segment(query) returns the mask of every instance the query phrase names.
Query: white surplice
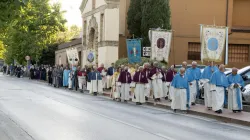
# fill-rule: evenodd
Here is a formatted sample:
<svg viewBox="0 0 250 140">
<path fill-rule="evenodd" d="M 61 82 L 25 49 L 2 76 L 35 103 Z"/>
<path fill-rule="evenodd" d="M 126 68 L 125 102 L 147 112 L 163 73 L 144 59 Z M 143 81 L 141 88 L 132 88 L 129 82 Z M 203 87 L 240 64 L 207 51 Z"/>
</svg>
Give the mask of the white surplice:
<svg viewBox="0 0 250 140">
<path fill-rule="evenodd" d="M 193 85 L 189 85 L 190 93 L 190 101 L 191 103 L 195 103 L 196 98 L 197 94 L 197 87 L 196 80 L 195 80 L 190 83 Z"/>
<path fill-rule="evenodd" d="M 155 99 L 164 97 L 162 87 L 162 82 L 163 84 L 162 79 L 162 74 L 161 73 L 157 75 L 155 74 L 153 75 L 151 79 L 152 79 L 152 86 Z"/>
<path fill-rule="evenodd" d="M 145 103 L 145 94 L 144 96 L 145 88 L 145 84 L 136 84 L 135 93 L 135 97 L 134 101 L 137 102 L 141 103 Z"/>
<path fill-rule="evenodd" d="M 113 77 L 112 84 L 112 93 L 113 97 L 112 95 L 113 99 L 117 99 L 120 98 L 121 94 L 121 86 L 120 88 L 121 83 L 119 82 L 118 81 L 119 76 L 118 74 L 117 78 Z"/>
<path fill-rule="evenodd" d="M 187 110 L 187 105 L 186 107 L 187 103 L 187 96 L 186 91 L 188 90 L 184 89 L 178 89 L 174 88 L 174 94 L 172 96 L 171 108 L 174 109 Z"/>
<path fill-rule="evenodd" d="M 170 82 L 169 93 L 168 99 L 172 100 L 174 92 L 174 87 L 170 85 L 172 84 Z"/>
<path fill-rule="evenodd" d="M 243 110 L 242 100 L 241 89 L 240 92 L 240 100 L 241 108 L 239 108 L 237 100 L 237 95 L 238 97 L 237 92 L 237 88 L 234 88 L 234 84 L 231 84 L 228 90 L 228 109 L 231 110 Z"/>
<path fill-rule="evenodd" d="M 104 93 L 103 92 L 103 85 L 102 80 L 91 80 L 90 89 L 89 93 L 91 93 L 91 94 L 95 92 L 99 93 L 100 94 Z M 98 79 L 98 75 L 96 72 L 96 79 Z"/>
<path fill-rule="evenodd" d="M 130 84 L 128 83 L 122 83 L 121 86 L 121 100 L 127 100 L 128 101 L 130 97 L 129 93 L 130 91 Z"/>
<path fill-rule="evenodd" d="M 225 93 L 224 87 L 219 87 L 213 84 L 211 84 L 211 90 L 210 88 L 212 95 L 212 110 L 214 111 L 223 110 L 224 103 Z"/>
<path fill-rule="evenodd" d="M 163 97 L 168 97 L 170 86 L 170 82 L 163 82 L 162 86 L 163 92 Z"/>
<path fill-rule="evenodd" d="M 210 84 L 208 79 L 201 79 L 200 81 L 203 83 L 204 87 L 204 98 L 205 106 L 208 107 L 212 107 L 212 94 L 210 88 L 211 84 Z"/>
</svg>

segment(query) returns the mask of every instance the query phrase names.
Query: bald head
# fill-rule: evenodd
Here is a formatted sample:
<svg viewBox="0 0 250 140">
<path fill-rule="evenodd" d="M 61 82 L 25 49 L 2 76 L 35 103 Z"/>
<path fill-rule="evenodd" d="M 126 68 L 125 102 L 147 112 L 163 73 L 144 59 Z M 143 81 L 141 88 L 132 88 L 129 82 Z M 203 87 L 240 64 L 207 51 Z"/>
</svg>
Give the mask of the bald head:
<svg viewBox="0 0 250 140">
<path fill-rule="evenodd" d="M 138 70 L 139 68 L 139 72 L 140 70 L 142 73 L 143 69 L 143 66 L 139 66 Z"/>
<path fill-rule="evenodd" d="M 182 64 L 182 67 L 186 68 L 187 66 L 187 62 L 185 60 Z"/>
<path fill-rule="evenodd" d="M 196 68 L 197 67 L 197 63 L 198 62 L 194 61 L 192 63 L 192 68 Z"/>
<path fill-rule="evenodd" d="M 153 65 L 154 67 L 158 67 L 158 62 L 154 62 Z"/>
<path fill-rule="evenodd" d="M 219 67 L 219 70 L 222 72 L 226 71 L 225 70 L 225 65 L 221 64 Z"/>
<path fill-rule="evenodd" d="M 166 69 L 166 67 L 164 66 L 162 66 L 162 70 L 165 71 Z"/>
<path fill-rule="evenodd" d="M 238 70 L 235 66 L 233 69 L 232 67 L 232 74 L 235 75 L 237 74 Z"/>
<path fill-rule="evenodd" d="M 185 71 L 185 68 L 181 68 L 180 70 L 180 74 L 183 75 L 184 75 Z"/>
</svg>

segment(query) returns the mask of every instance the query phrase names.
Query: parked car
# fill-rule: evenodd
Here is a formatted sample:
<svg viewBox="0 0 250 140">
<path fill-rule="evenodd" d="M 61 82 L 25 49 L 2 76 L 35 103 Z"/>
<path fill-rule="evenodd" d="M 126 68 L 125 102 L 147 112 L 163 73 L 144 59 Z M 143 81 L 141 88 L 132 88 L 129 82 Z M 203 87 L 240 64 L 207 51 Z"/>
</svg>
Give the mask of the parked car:
<svg viewBox="0 0 250 140">
<path fill-rule="evenodd" d="M 246 85 L 242 91 L 242 95 L 243 101 L 248 102 L 250 103 L 250 84 L 248 85 Z"/>
</svg>

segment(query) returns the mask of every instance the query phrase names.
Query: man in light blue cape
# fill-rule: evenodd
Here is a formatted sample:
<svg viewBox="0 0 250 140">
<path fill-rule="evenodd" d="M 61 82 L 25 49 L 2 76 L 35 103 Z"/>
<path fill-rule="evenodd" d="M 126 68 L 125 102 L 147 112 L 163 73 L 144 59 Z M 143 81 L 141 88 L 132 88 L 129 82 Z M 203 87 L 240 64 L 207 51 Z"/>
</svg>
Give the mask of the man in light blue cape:
<svg viewBox="0 0 250 140">
<path fill-rule="evenodd" d="M 197 62 L 193 61 L 192 63 L 192 67 L 187 70 L 186 73 L 186 74 L 188 78 L 190 93 L 190 101 L 192 105 L 196 105 L 195 104 L 196 97 L 199 97 L 199 86 L 198 82 L 199 82 L 201 76 L 201 72 L 199 68 L 197 68 Z"/>
<path fill-rule="evenodd" d="M 201 78 L 200 82 L 204 85 L 204 98 L 205 106 L 209 109 L 207 110 L 211 110 L 212 108 L 212 93 L 210 91 L 210 79 L 212 75 L 215 71 L 218 71 L 218 67 L 216 66 L 214 66 L 213 62 L 208 62 L 208 67 L 207 65 L 203 72 Z"/>
<path fill-rule="evenodd" d="M 232 71 L 232 73 L 228 78 L 229 87 L 228 92 L 228 109 L 233 110 L 234 113 L 238 112 L 242 112 L 240 111 L 243 110 L 242 102 L 241 87 L 244 87 L 244 82 L 242 78 L 238 73 L 237 75 L 237 68 L 233 68 Z"/>
<path fill-rule="evenodd" d="M 174 92 L 172 96 L 172 100 L 171 107 L 174 111 L 175 113 L 177 109 L 179 109 L 183 111 L 186 111 L 189 106 L 189 90 L 188 79 L 186 75 L 185 74 L 185 68 L 181 68 L 180 71 L 180 73 L 175 76 L 171 84 L 172 87 L 173 85 L 174 91 Z"/>
<path fill-rule="evenodd" d="M 212 110 L 219 114 L 222 113 L 223 108 L 225 99 L 225 91 L 229 84 L 228 85 L 228 80 L 225 74 L 224 75 L 225 67 L 222 63 L 222 65 L 220 65 L 219 70 L 212 74 L 212 76 L 210 80 L 211 87 L 212 97 Z"/>
<path fill-rule="evenodd" d="M 68 87 L 69 83 L 69 78 L 70 70 L 69 70 L 68 66 L 67 66 L 63 73 L 63 87 L 66 87 L 64 88 Z M 71 79 L 70 78 L 70 80 L 71 80 Z"/>
</svg>

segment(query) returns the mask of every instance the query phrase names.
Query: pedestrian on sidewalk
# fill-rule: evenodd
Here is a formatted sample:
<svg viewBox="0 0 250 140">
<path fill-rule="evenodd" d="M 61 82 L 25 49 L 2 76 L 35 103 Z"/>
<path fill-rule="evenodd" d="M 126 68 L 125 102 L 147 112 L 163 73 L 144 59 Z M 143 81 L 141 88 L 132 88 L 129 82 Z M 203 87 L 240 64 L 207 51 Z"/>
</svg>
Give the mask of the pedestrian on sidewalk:
<svg viewBox="0 0 250 140">
<path fill-rule="evenodd" d="M 67 88 L 69 85 L 69 79 L 70 81 L 69 76 L 70 71 L 68 66 L 67 66 L 63 73 L 63 87 Z"/>
<path fill-rule="evenodd" d="M 158 62 L 154 62 L 153 65 L 153 67 L 150 72 L 150 78 L 152 82 L 152 86 L 153 90 L 154 98 L 156 102 L 160 101 L 161 100 L 159 99 L 164 97 L 162 87 L 162 76 L 163 78 L 161 71 L 161 70 L 162 69 L 158 68 Z"/>
<path fill-rule="evenodd" d="M 171 107 L 174 111 L 175 113 L 177 109 L 178 109 L 185 112 L 186 113 L 187 108 L 189 108 L 190 97 L 189 90 L 189 85 L 187 76 L 185 74 L 185 68 L 181 68 L 179 72 L 174 78 L 171 84 L 174 88 L 174 93 L 172 97 L 172 100 Z"/>
<path fill-rule="evenodd" d="M 83 93 L 86 89 L 87 88 L 86 85 L 86 73 L 84 71 L 86 70 L 82 69 L 80 70 L 79 70 L 77 74 L 78 76 L 79 89 L 81 93 L 82 92 Z"/>
<path fill-rule="evenodd" d="M 90 93 L 94 95 L 95 96 L 97 96 L 98 92 L 99 94 L 102 93 L 103 93 L 103 89 L 102 78 L 101 73 L 98 71 L 96 66 L 93 66 L 93 72 L 91 72 L 90 77 L 91 82 Z"/>
<path fill-rule="evenodd" d="M 212 74 L 216 71 L 218 71 L 218 67 L 216 66 L 214 66 L 214 62 L 212 61 L 210 62 L 208 62 L 208 66 L 206 66 L 202 74 L 200 81 L 203 86 L 204 86 L 204 98 L 205 106 L 209 109 L 207 110 L 211 110 L 212 108 L 212 94 L 210 90 L 210 85 L 211 87 L 210 81 Z"/>
<path fill-rule="evenodd" d="M 173 64 L 167 72 L 166 79 L 166 80 L 168 88 L 169 93 L 168 94 L 168 99 L 171 101 L 172 100 L 173 88 L 171 85 L 171 83 L 173 79 L 176 74 L 175 69 L 174 71 L 175 66 Z"/>
<path fill-rule="evenodd" d="M 128 67 L 125 67 L 123 71 L 121 73 L 119 77 L 118 82 L 122 83 L 121 84 L 121 100 L 124 100 L 122 101 L 127 102 L 129 99 L 130 85 L 132 81 L 132 79 L 130 78 L 132 78 L 130 73 L 128 71 Z"/>
<path fill-rule="evenodd" d="M 228 108 L 229 110 L 233 110 L 234 113 L 239 112 L 241 112 L 243 110 L 242 99 L 241 88 L 245 87 L 244 86 L 244 82 L 242 78 L 239 74 L 236 73 L 238 72 L 237 68 L 233 68 L 232 70 L 232 74 L 228 77 L 229 86 L 228 93 Z"/>
<path fill-rule="evenodd" d="M 199 98 L 200 97 L 199 92 L 199 83 L 198 83 L 200 79 L 201 75 L 201 71 L 198 67 L 197 69 L 197 62 L 193 61 L 192 63 L 192 67 L 186 70 L 186 74 L 188 78 L 190 93 L 190 99 L 191 105 L 195 105 L 196 98 Z"/>
<path fill-rule="evenodd" d="M 162 72 L 161 72 L 163 77 L 162 78 L 162 83 L 163 95 L 166 100 L 168 100 L 169 87 L 170 83 L 171 82 L 167 82 L 167 74 L 166 67 L 164 66 L 162 66 Z"/>
<path fill-rule="evenodd" d="M 143 70 L 146 74 L 147 80 L 148 78 L 148 83 L 147 87 L 150 87 L 146 89 L 145 92 L 145 100 L 147 101 L 150 96 L 151 88 L 152 88 L 152 84 L 150 78 L 150 64 L 148 63 L 144 63 L 144 70 Z"/>
<path fill-rule="evenodd" d="M 223 108 L 226 100 L 225 99 L 225 91 L 229 84 L 228 85 L 228 80 L 225 74 L 224 75 L 225 67 L 222 63 L 219 68 L 219 71 L 216 71 L 212 76 L 210 80 L 211 85 L 211 89 L 210 89 L 212 93 L 212 110 L 219 114 L 222 113 Z"/>
<path fill-rule="evenodd" d="M 116 72 L 113 74 L 112 83 L 112 96 L 113 100 L 119 100 L 120 102 L 121 91 L 119 81 L 118 83 L 120 72 L 121 72 L 121 68 L 119 67 L 118 67 Z"/>
<path fill-rule="evenodd" d="M 143 70 L 143 68 L 141 65 L 139 68 L 139 71 L 136 72 L 133 77 L 133 83 L 134 81 L 136 85 L 135 86 L 135 96 L 134 94 L 135 98 L 134 100 L 136 103 L 136 105 L 143 105 L 141 104 L 145 103 L 145 89 L 150 87 L 146 87 L 147 83 L 148 83 L 147 79 L 146 74 Z"/>
<path fill-rule="evenodd" d="M 52 71 L 53 70 L 51 66 L 48 71 L 48 84 L 51 85 L 52 85 L 53 82 Z"/>
</svg>

